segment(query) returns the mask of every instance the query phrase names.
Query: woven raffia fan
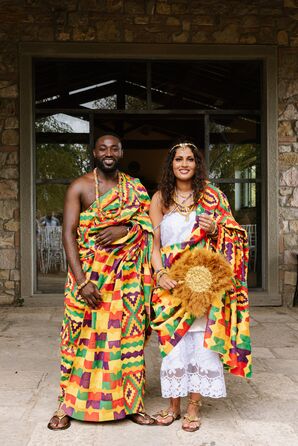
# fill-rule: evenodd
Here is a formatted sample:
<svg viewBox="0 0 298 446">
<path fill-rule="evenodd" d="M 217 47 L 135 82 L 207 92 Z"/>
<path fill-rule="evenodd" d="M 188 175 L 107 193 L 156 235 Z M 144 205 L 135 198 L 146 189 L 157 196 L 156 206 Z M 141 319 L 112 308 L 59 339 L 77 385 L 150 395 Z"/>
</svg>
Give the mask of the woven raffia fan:
<svg viewBox="0 0 298 446">
<path fill-rule="evenodd" d="M 184 309 L 191 314 L 197 317 L 204 315 L 206 313 L 213 301 L 219 298 L 232 287 L 232 268 L 225 258 L 220 253 L 216 253 L 203 248 L 198 248 L 184 252 L 174 263 L 169 272 L 170 277 L 177 281 L 178 285 L 172 290 L 172 296 L 179 301 Z"/>
</svg>

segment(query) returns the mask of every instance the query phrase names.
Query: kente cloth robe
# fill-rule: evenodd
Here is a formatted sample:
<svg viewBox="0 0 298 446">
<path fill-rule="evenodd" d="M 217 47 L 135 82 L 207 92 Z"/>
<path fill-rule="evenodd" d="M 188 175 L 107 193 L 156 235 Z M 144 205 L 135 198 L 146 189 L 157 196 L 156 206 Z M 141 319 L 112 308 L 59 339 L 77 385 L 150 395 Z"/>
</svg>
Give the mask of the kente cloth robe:
<svg viewBox="0 0 298 446">
<path fill-rule="evenodd" d="M 251 347 L 249 325 L 249 311 L 247 287 L 248 250 L 247 232 L 236 222 L 232 215 L 226 196 L 216 187 L 208 183 L 198 202 L 196 212 L 196 219 L 190 238 L 184 242 L 166 246 L 161 249 L 163 266 L 170 269 L 172 264 L 185 250 L 192 249 L 196 247 L 210 249 L 221 253 L 231 265 L 233 270 L 233 278 L 230 291 L 226 293 L 220 298 L 213 302 L 207 315 L 207 321 L 204 336 L 204 347 L 219 353 L 225 369 L 233 374 L 245 377 L 251 377 Z M 166 356 L 188 331 L 195 319 L 194 316 L 184 311 L 179 303 L 173 301 L 170 291 L 157 287 L 153 290 L 151 316 L 151 326 L 158 334 L 160 351 L 162 356 Z M 218 238 L 211 238 L 199 227 L 199 215 L 205 212 L 214 218 L 218 226 Z"/>
<path fill-rule="evenodd" d="M 77 233 L 77 241 L 82 268 L 86 277 L 96 285 L 100 291 L 102 300 L 97 309 L 93 310 L 78 296 L 76 280 L 69 270 L 65 290 L 65 310 L 61 333 L 61 408 L 72 418 L 88 421 L 104 421 L 121 419 L 128 415 L 144 410 L 143 402 L 145 379 L 144 348 L 145 332 L 149 323 L 148 318 L 151 287 L 150 257 L 152 248 L 152 226 L 148 215 L 149 205 L 149 198 L 145 189 L 139 181 L 120 172 L 118 185 L 96 200 L 90 207 L 81 213 Z M 127 225 L 131 226 L 126 236 L 105 247 L 101 247 L 96 244 L 96 236 L 102 229 L 114 225 Z"/>
</svg>

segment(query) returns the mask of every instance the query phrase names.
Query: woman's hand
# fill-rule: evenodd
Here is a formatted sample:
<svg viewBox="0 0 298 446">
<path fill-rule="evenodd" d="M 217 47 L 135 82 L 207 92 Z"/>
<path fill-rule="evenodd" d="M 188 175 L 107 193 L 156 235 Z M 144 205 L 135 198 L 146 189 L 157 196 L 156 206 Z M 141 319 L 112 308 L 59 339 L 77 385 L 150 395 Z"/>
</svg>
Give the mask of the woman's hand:
<svg viewBox="0 0 298 446">
<path fill-rule="evenodd" d="M 204 213 L 199 215 L 199 224 L 200 228 L 204 230 L 207 234 L 211 234 L 215 233 L 217 229 L 217 225 L 215 221 L 210 215 Z"/>
<path fill-rule="evenodd" d="M 168 274 L 164 273 L 160 278 L 157 285 L 164 289 L 169 290 L 174 289 L 177 284 L 177 282 L 169 277 Z"/>
<path fill-rule="evenodd" d="M 79 292 L 79 295 L 89 307 L 93 309 L 97 309 L 101 301 L 101 297 L 100 293 L 98 289 L 92 282 L 88 282 Z"/>
<path fill-rule="evenodd" d="M 96 237 L 96 244 L 97 244 L 101 247 L 107 246 L 108 245 L 120 239 L 125 236 L 128 232 L 128 226 L 121 225 L 119 226 L 111 226 L 104 229 L 100 231 L 100 232 Z"/>
</svg>

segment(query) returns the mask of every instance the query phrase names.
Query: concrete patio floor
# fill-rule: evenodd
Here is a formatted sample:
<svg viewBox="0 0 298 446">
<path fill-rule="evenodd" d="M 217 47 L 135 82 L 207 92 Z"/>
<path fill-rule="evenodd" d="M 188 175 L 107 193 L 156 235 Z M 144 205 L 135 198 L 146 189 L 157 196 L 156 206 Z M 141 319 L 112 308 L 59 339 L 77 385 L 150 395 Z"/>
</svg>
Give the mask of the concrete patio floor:
<svg viewBox="0 0 298 446">
<path fill-rule="evenodd" d="M 22 308 L 2 308 L 0 318 L 0 379 L 1 397 L 0 416 L 0 446 L 7 446 L 74 446 L 78 445 L 91 446 L 109 445 L 154 446 L 276 446 L 281 445 L 298 446 L 298 309 L 276 308 L 255 308 L 251 309 L 254 368 L 253 380 L 246 380 L 226 374 L 228 397 L 220 400 L 204 398 L 202 412 L 202 427 L 197 433 L 187 433 L 181 430 L 180 420 L 168 427 L 141 427 L 127 420 L 122 421 L 96 424 L 73 421 L 71 428 L 65 431 L 53 432 L 46 428 L 47 422 L 55 409 L 59 382 L 59 330 L 63 313 L 62 302 L 32 299 Z M 157 341 L 154 334 L 147 348 L 147 380 L 148 384 L 146 400 L 147 411 L 151 413 L 166 406 L 160 395 L 159 380 L 159 371 L 160 359 L 157 346 Z"/>
</svg>

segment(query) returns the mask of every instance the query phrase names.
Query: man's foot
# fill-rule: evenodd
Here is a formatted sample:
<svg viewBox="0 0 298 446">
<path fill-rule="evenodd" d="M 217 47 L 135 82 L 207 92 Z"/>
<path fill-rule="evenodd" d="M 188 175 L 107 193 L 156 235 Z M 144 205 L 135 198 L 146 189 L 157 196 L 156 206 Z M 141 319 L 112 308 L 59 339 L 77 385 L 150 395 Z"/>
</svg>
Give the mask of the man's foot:
<svg viewBox="0 0 298 446">
<path fill-rule="evenodd" d="M 148 426 L 149 425 L 153 425 L 155 422 L 156 421 L 147 414 L 143 412 L 137 412 L 139 413 L 132 414 L 127 417 L 128 418 L 135 423 L 140 425 L 144 425 Z"/>
<path fill-rule="evenodd" d="M 187 412 L 183 418 L 182 427 L 183 430 L 189 432 L 194 432 L 198 430 L 200 428 L 201 424 L 201 418 L 197 415 L 199 415 L 199 408 L 202 404 L 200 400 L 195 400 L 191 398 L 189 398 L 189 403 L 188 405 Z"/>
<path fill-rule="evenodd" d="M 64 430 L 70 427 L 71 423 L 70 418 L 60 407 L 53 415 L 53 416 L 50 420 L 47 426 L 50 430 Z"/>
<path fill-rule="evenodd" d="M 168 426 L 172 424 L 175 421 L 180 419 L 181 417 L 180 413 L 176 412 L 171 408 L 167 409 L 164 409 L 160 411 L 152 416 L 154 418 L 156 426 L 157 425 L 164 426 Z"/>
</svg>

